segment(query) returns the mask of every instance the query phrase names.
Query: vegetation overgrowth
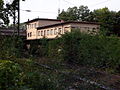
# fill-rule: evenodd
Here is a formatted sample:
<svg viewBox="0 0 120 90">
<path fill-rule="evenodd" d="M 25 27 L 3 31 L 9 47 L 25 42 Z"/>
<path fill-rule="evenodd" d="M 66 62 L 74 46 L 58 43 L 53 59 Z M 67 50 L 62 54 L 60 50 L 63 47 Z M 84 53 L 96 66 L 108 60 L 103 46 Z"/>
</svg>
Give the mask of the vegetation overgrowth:
<svg viewBox="0 0 120 90">
<path fill-rule="evenodd" d="M 65 33 L 67 34 L 62 35 L 62 37 L 52 41 L 48 44 L 50 44 L 49 50 L 51 58 L 57 58 L 62 61 L 73 64 L 81 65 L 86 66 L 90 66 L 92 67 L 104 69 L 113 72 L 119 72 L 120 68 L 120 41 L 119 37 L 113 36 L 115 35 L 109 36 L 105 36 L 105 34 L 101 33 L 103 34 L 87 34 L 79 32 L 79 30 L 75 30 L 75 32 Z"/>
<path fill-rule="evenodd" d="M 9 90 L 27 90 L 25 89 L 34 90 L 39 90 L 41 87 L 41 90 L 55 90 L 57 89 L 64 90 L 69 84 L 66 83 L 64 87 L 63 83 L 64 81 L 68 77 L 57 72 L 46 69 L 35 64 L 35 62 L 46 64 L 56 69 L 62 70 L 62 72 L 75 72 L 71 70 L 68 70 L 65 66 L 64 68 L 65 63 L 67 65 L 75 66 L 74 65 L 85 67 L 89 67 L 93 68 L 100 69 L 109 73 L 120 73 L 120 46 L 120 38 L 113 35 L 111 36 L 106 36 L 106 34 L 102 33 L 96 34 L 92 33 L 90 34 L 82 33 L 78 30 L 73 30 L 73 32 L 68 32 L 63 35 L 60 37 L 53 40 L 48 40 L 44 38 L 44 39 L 33 41 L 30 42 L 30 47 L 28 48 L 23 47 L 25 46 L 24 40 L 19 38 L 5 37 L 1 39 L 0 40 L 0 89 Z M 46 58 L 49 60 L 43 61 L 39 61 L 40 58 Z M 90 88 L 95 89 L 96 88 L 94 85 L 94 88 L 92 87 Z M 81 86 L 79 87 L 85 87 L 83 86 L 85 85 Z"/>
</svg>

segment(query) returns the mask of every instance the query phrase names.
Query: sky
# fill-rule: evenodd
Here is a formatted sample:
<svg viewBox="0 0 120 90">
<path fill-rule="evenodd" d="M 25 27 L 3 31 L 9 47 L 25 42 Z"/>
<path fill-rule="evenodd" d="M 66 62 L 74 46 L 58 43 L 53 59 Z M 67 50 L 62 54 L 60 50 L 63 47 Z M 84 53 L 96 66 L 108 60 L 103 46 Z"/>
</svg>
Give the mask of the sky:
<svg viewBox="0 0 120 90">
<path fill-rule="evenodd" d="M 111 10 L 115 11 L 119 11 L 120 9 L 120 0 L 27 0 L 23 1 L 21 0 L 20 3 L 20 22 L 26 22 L 28 19 L 31 20 L 35 18 L 45 18 L 56 19 L 58 15 L 58 8 L 60 8 L 60 11 L 64 10 L 62 9 L 67 10 L 67 8 L 76 6 L 79 7 L 81 5 L 88 6 L 88 7 L 90 10 L 91 11 L 95 9 L 99 9 L 102 8 L 107 7 Z M 7 2 L 11 2 L 14 0 L 4 0 Z M 25 10 L 30 10 L 30 12 L 29 12 Z"/>
</svg>

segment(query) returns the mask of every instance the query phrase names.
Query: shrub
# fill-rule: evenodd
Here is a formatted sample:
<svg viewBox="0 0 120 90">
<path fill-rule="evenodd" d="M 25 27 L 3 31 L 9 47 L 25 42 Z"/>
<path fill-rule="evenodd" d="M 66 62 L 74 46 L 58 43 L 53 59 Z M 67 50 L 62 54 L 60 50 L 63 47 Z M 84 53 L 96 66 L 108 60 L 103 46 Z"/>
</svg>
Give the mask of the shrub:
<svg viewBox="0 0 120 90">
<path fill-rule="evenodd" d="M 90 66 L 100 68 L 109 69 L 113 69 L 110 71 L 114 71 L 118 70 L 118 69 L 120 65 L 120 39 L 118 37 L 114 36 L 106 36 L 103 34 L 95 34 L 97 35 L 91 34 L 93 35 L 89 34 L 82 33 L 78 30 L 73 30 L 73 32 L 69 32 L 63 35 L 62 34 L 61 40 L 53 40 L 49 47 L 50 51 L 51 52 L 49 52 L 52 57 L 56 57 L 56 62 L 58 57 L 59 57 L 63 60 L 68 63 L 82 65 L 86 66 Z M 58 51 L 57 51 L 60 47 L 61 51 L 58 55 Z"/>
<path fill-rule="evenodd" d="M 22 67 L 23 75 L 21 79 L 23 80 L 23 86 L 20 88 L 27 88 L 29 90 L 41 90 L 39 89 L 44 90 L 56 90 L 57 88 L 57 83 L 58 85 L 57 80 L 52 74 L 51 72 L 46 69 L 36 65 L 34 62 L 34 61 L 27 59 L 29 60 L 20 60 L 18 61 Z"/>
<path fill-rule="evenodd" d="M 57 38 L 57 39 L 49 41 L 48 46 L 48 56 L 49 58 L 57 60 L 56 62 L 60 60 L 62 60 L 62 56 L 60 55 L 62 55 L 61 51 L 62 49 L 62 45 L 63 43 L 61 38 Z"/>
<path fill-rule="evenodd" d="M 50 72 L 45 69 L 41 68 L 34 64 L 32 60 L 28 60 L 24 61 L 25 60 L 20 60 L 16 61 L 17 63 L 15 63 L 11 61 L 4 60 L 0 60 L 0 90 L 41 90 L 39 89 L 44 90 L 56 90 L 58 85 L 57 76 Z M 20 64 L 17 64 L 18 62 Z M 23 67 L 20 67 L 21 66 Z"/>
<path fill-rule="evenodd" d="M 63 47 L 62 45 L 63 50 L 62 48 L 63 55 L 63 59 L 67 61 L 69 63 L 78 63 L 79 59 L 79 46 L 81 37 L 81 33 L 78 31 L 75 32 L 67 33 L 64 35 L 62 37 Z"/>
<path fill-rule="evenodd" d="M 43 57 L 47 56 L 47 49 L 48 51 L 47 46 L 48 42 L 46 38 L 45 38 L 38 40 L 30 41 L 30 45 L 29 54 L 34 57 Z"/>
<path fill-rule="evenodd" d="M 18 64 L 14 63 L 11 61 L 4 60 L 0 60 L 0 90 L 12 90 L 19 89 L 20 85 L 22 84 L 21 77 L 21 72 L 22 74 L 20 66 Z"/>
<path fill-rule="evenodd" d="M 3 59 L 10 59 L 8 60 L 12 59 L 16 59 L 15 58 L 23 56 L 22 55 L 22 54 L 24 47 L 23 49 L 24 44 L 22 38 L 20 38 L 14 37 L 16 38 L 10 37 L 6 37 L 1 40 L 0 41 L 1 45 L 0 46 L 0 58 Z"/>
</svg>

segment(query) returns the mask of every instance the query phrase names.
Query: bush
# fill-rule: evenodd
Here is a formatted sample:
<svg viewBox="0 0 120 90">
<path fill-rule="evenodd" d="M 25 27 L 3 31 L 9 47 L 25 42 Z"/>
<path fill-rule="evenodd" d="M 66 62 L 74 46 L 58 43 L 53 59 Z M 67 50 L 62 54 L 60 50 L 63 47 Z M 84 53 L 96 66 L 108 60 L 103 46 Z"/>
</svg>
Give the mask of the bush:
<svg viewBox="0 0 120 90">
<path fill-rule="evenodd" d="M 5 59 L 3 60 L 8 59 L 9 59 L 9 60 L 17 58 L 22 56 L 23 50 L 24 50 L 24 46 L 23 39 L 21 38 L 13 37 L 15 38 L 11 37 L 6 37 L 1 40 L 0 41 L 1 45 L 0 46 L 0 59 Z"/>
<path fill-rule="evenodd" d="M 22 83 L 21 78 L 21 72 L 22 74 L 20 66 L 18 64 L 14 63 L 11 61 L 4 60 L 0 60 L 0 90 L 16 90 L 17 89 L 18 90 Z"/>
<path fill-rule="evenodd" d="M 43 57 L 47 56 L 47 49 L 48 51 L 47 46 L 48 42 L 46 38 L 45 38 L 38 40 L 30 41 L 30 48 L 28 52 L 30 53 L 28 54 L 34 57 Z"/>
<path fill-rule="evenodd" d="M 33 90 L 41 90 L 39 89 L 44 90 L 56 90 L 57 88 L 57 84 L 55 79 L 53 78 L 54 76 L 43 74 L 40 72 L 29 72 L 28 74 L 27 72 L 25 79 L 24 77 L 25 86 Z"/>
<path fill-rule="evenodd" d="M 75 32 L 67 33 L 64 35 L 62 37 L 63 47 L 62 45 L 63 49 L 62 48 L 63 55 L 63 59 L 69 63 L 78 63 L 79 59 L 79 46 L 81 37 L 81 33 L 78 31 Z"/>
<path fill-rule="evenodd" d="M 57 76 L 49 71 L 48 71 L 45 69 L 41 68 L 38 66 L 34 64 L 32 60 L 18 60 L 18 61 L 16 60 L 17 63 L 15 63 L 11 61 L 4 60 L 0 60 L 0 90 L 41 90 L 39 89 L 44 90 L 55 90 L 59 87 L 58 86 Z M 17 64 L 18 63 L 20 64 Z M 23 67 L 20 67 L 21 66 Z"/>
<path fill-rule="evenodd" d="M 67 34 L 62 35 L 61 40 L 53 40 L 52 43 L 50 43 L 49 47 L 53 47 L 48 49 L 50 49 L 50 52 L 49 52 L 52 57 L 56 57 L 56 62 L 58 57 L 59 57 L 66 62 L 72 64 L 76 64 L 86 66 L 90 66 L 100 68 L 109 69 L 113 69 L 110 71 L 114 71 L 118 70 L 119 67 L 120 69 L 120 39 L 118 37 L 114 36 L 108 36 L 110 37 L 103 35 L 105 34 L 95 34 L 97 35 L 91 34 L 93 35 L 89 34 L 82 33 L 78 30 L 73 30 L 73 32 L 65 33 Z M 56 51 L 60 48 L 61 50 L 59 54 L 58 55 L 58 51 Z"/>
<path fill-rule="evenodd" d="M 61 51 L 62 49 L 62 45 L 63 43 L 61 38 L 60 38 L 53 40 L 49 41 L 48 46 L 48 57 L 52 59 L 57 60 L 56 62 L 60 60 L 62 60 L 62 56 L 60 55 L 62 55 Z"/>
<path fill-rule="evenodd" d="M 34 61 L 33 61 L 29 59 L 25 60 L 27 59 L 22 60 L 20 59 L 15 61 L 20 64 L 22 67 L 21 66 L 22 70 L 22 73 L 23 71 L 21 79 L 23 82 L 22 87 L 21 85 L 20 90 L 25 90 L 23 89 L 27 90 L 25 89 L 32 90 L 41 90 L 39 89 L 44 90 L 56 90 L 57 88 L 57 83 L 58 85 L 57 80 L 57 79 L 55 75 L 48 70 L 35 64 Z"/>
</svg>

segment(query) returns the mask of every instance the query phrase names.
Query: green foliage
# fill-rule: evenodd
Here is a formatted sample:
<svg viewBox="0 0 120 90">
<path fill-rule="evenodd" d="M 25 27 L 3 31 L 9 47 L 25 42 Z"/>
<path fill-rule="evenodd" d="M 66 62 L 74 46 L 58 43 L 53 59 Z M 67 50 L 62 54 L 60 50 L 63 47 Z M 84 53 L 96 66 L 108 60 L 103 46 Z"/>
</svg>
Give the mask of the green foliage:
<svg viewBox="0 0 120 90">
<path fill-rule="evenodd" d="M 4 4 L 3 0 L 0 0 L 0 11 L 3 7 L 3 3 Z"/>
<path fill-rule="evenodd" d="M 77 63 L 79 60 L 79 53 L 78 55 L 79 51 L 79 42 L 80 44 L 79 40 L 81 39 L 80 34 L 80 32 L 76 30 L 75 29 L 75 33 L 74 31 L 70 33 L 66 33 L 66 34 L 62 36 L 62 41 L 63 39 L 62 43 L 63 41 L 63 47 L 62 52 L 63 50 L 63 57 L 65 61 L 66 59 L 68 63 Z"/>
<path fill-rule="evenodd" d="M 97 9 L 93 11 L 90 13 L 88 21 L 96 22 L 100 22 L 101 23 L 101 27 L 105 29 L 102 30 L 107 30 L 108 32 L 109 30 L 108 35 L 112 34 L 110 33 L 114 34 L 119 35 L 119 31 L 120 27 L 119 28 L 120 24 L 119 19 L 120 15 L 119 12 L 111 11 L 106 7 L 105 8 L 99 9 Z"/>
<path fill-rule="evenodd" d="M 7 10 L 4 6 L 4 0 L 0 0 L 0 23 L 1 21 L 4 25 L 8 25 L 9 23 L 9 18 Z"/>
<path fill-rule="evenodd" d="M 38 89 L 45 90 L 56 90 L 57 88 L 58 83 L 57 78 L 57 77 L 48 70 L 45 69 L 41 67 L 36 65 L 33 60 L 25 59 L 23 60 L 19 59 L 15 61 L 20 64 L 22 66 L 21 68 L 23 73 L 21 79 L 23 82 L 23 83 L 20 90 L 24 90 L 24 88 L 28 89 L 29 90 L 40 90 Z"/>
<path fill-rule="evenodd" d="M 115 71 L 117 71 L 117 68 L 119 68 L 120 62 L 120 49 L 119 44 L 120 46 L 120 41 L 118 37 L 114 36 L 109 36 L 109 37 L 102 34 L 97 35 L 99 34 L 94 35 L 82 33 L 77 30 L 74 30 L 74 32 L 64 34 L 62 37 L 62 40 L 59 42 L 63 42 L 61 44 L 55 43 L 56 41 L 51 42 L 57 45 L 53 45 L 54 49 L 51 50 L 53 55 L 52 56 L 60 57 L 66 62 L 72 64 L 76 64 L 86 66 L 90 66 L 94 67 L 107 69 L 111 69 Z M 61 53 L 56 55 L 56 48 L 59 48 L 57 47 L 61 47 Z"/>
<path fill-rule="evenodd" d="M 16 38 L 10 37 L 3 37 L 1 36 L 2 39 L 0 41 L 1 45 L 0 46 L 0 58 L 3 59 L 13 59 L 17 57 L 21 57 L 23 50 L 24 43 L 23 42 L 22 38 L 20 38 L 14 37 Z"/>
<path fill-rule="evenodd" d="M 58 77 L 54 74 L 47 70 L 43 68 L 40 68 L 40 66 L 38 66 L 31 60 L 24 60 L 16 59 L 18 60 L 10 61 L 4 60 L 0 60 L 0 90 L 41 90 L 39 89 L 44 90 L 56 90 L 58 87 L 58 83 L 57 79 Z M 14 63 L 15 62 L 17 63 Z"/>
<path fill-rule="evenodd" d="M 55 84 L 57 84 L 54 79 L 53 76 L 40 73 L 41 72 L 30 72 L 26 74 L 26 78 L 24 79 L 26 87 L 31 88 L 33 90 L 40 90 L 38 89 L 45 90 L 56 90 L 57 89 L 57 85 Z"/>
<path fill-rule="evenodd" d="M 73 20 L 82 21 L 86 21 L 87 20 L 89 15 L 89 11 L 90 11 L 87 6 L 85 6 L 81 5 L 79 8 L 75 7 L 71 8 L 68 8 L 67 11 L 64 11 L 64 10 L 59 14 L 58 19 L 61 19 L 67 21 L 75 21 Z"/>
<path fill-rule="evenodd" d="M 34 57 L 40 57 L 47 56 L 47 49 L 48 51 L 47 47 L 48 49 L 47 44 L 48 42 L 46 38 L 42 39 L 33 41 L 30 41 L 30 45 L 29 54 L 33 56 Z"/>
<path fill-rule="evenodd" d="M 93 22 L 97 22 L 101 23 L 101 29 L 102 27 L 104 31 L 107 31 L 107 34 L 108 36 L 112 34 L 116 34 L 116 35 L 120 36 L 120 11 L 116 12 L 117 11 L 110 11 L 107 7 L 99 9 L 93 10 L 95 11 L 90 11 L 87 6 L 81 6 L 78 8 L 76 7 L 68 8 L 67 11 L 64 11 L 64 10 L 58 15 L 58 19 L 61 19 L 67 21 L 86 21 Z"/>
<path fill-rule="evenodd" d="M 0 60 L 0 90 L 16 90 L 17 89 L 18 90 L 20 85 L 22 84 L 21 77 L 21 69 L 19 65 L 15 63 L 14 63 L 11 61 L 4 60 Z"/>
<path fill-rule="evenodd" d="M 48 57 L 50 57 L 52 59 L 58 60 L 56 62 L 60 60 L 62 60 L 61 52 L 62 48 L 62 40 L 63 39 L 59 38 L 51 41 L 49 41 L 48 46 Z"/>
</svg>

